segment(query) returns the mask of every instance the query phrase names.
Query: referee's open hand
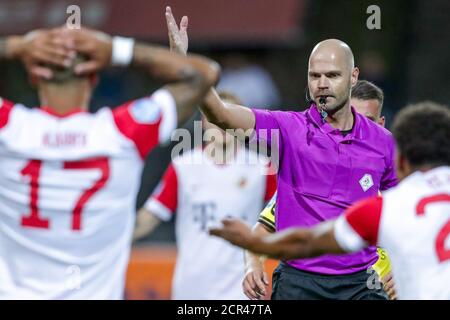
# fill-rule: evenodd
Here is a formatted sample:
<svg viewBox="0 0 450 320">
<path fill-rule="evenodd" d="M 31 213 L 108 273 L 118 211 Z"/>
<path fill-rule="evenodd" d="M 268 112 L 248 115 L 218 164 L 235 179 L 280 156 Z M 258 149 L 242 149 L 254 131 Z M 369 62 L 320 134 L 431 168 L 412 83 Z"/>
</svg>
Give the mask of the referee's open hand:
<svg viewBox="0 0 450 320">
<path fill-rule="evenodd" d="M 187 32 L 188 24 L 188 16 L 183 16 L 180 22 L 179 27 L 178 26 L 172 12 L 171 8 L 168 6 L 165 13 L 166 20 L 168 31 L 170 46 L 170 50 L 181 54 L 186 55 L 188 48 L 188 36 Z"/>
</svg>

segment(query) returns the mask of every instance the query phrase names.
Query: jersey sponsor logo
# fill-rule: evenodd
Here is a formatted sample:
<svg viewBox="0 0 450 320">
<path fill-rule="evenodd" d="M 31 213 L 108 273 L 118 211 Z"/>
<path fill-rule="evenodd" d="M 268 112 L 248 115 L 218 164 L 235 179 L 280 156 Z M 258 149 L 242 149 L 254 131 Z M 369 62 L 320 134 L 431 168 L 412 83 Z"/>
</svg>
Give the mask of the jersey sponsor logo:
<svg viewBox="0 0 450 320">
<path fill-rule="evenodd" d="M 359 181 L 359 183 L 364 192 L 365 192 L 371 188 L 374 185 L 372 177 L 370 174 L 365 174 Z"/>
<path fill-rule="evenodd" d="M 216 215 L 217 210 L 217 206 L 216 203 L 212 202 L 205 202 L 203 203 L 193 203 L 192 205 L 193 219 L 195 223 L 198 223 L 201 231 L 207 231 L 208 226 L 211 222 L 215 222 L 217 218 Z"/>
<path fill-rule="evenodd" d="M 159 106 L 150 98 L 141 98 L 132 103 L 130 107 L 130 113 L 134 120 L 139 123 L 146 124 L 151 124 L 156 123 L 159 119 L 161 114 L 161 110 Z"/>
</svg>

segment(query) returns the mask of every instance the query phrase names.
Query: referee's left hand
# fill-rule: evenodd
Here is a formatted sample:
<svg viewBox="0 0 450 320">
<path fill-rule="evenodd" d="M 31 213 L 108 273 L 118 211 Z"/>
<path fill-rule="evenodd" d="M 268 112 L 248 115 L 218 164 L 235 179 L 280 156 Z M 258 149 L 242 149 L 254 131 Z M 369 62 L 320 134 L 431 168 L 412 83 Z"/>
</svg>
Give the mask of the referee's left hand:
<svg viewBox="0 0 450 320">
<path fill-rule="evenodd" d="M 387 294 L 390 300 L 396 300 L 397 298 L 396 290 L 395 289 L 395 284 L 392 275 L 392 273 L 390 272 L 382 279 L 383 287 L 384 290 Z"/>
</svg>

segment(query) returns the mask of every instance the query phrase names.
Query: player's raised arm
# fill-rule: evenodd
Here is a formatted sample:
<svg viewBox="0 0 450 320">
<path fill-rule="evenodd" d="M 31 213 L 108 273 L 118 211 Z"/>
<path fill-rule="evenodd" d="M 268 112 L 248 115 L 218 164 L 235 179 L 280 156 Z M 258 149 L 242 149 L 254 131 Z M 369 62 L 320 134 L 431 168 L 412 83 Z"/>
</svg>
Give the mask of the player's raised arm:
<svg viewBox="0 0 450 320">
<path fill-rule="evenodd" d="M 200 107 L 202 111 L 211 123 L 215 124 L 223 129 L 242 129 L 244 130 L 253 129 L 255 125 L 255 117 L 253 113 L 249 108 L 239 105 L 227 103 L 222 101 L 214 88 L 211 88 L 204 101 L 204 102 Z M 188 38 L 187 34 L 188 20 L 187 16 L 182 17 L 179 28 L 173 15 L 170 7 L 167 7 L 165 15 L 167 24 L 171 50 L 186 55 L 188 47 Z"/>
<path fill-rule="evenodd" d="M 312 257 L 327 253 L 341 254 L 346 252 L 339 246 L 334 236 L 334 221 L 323 223 L 312 229 L 294 228 L 288 229 L 265 237 L 261 237 L 253 234 L 248 226 L 238 219 L 224 219 L 222 228 L 214 228 L 210 230 L 210 234 L 223 238 L 233 244 L 258 254 L 263 254 L 275 258 L 285 260 Z"/>
<path fill-rule="evenodd" d="M 191 55 L 185 56 L 170 52 L 166 49 L 140 43 L 136 43 L 134 50 L 133 63 L 147 68 L 151 74 L 171 83 L 165 87 L 171 93 L 175 100 L 177 107 L 178 123 L 181 124 L 191 117 L 195 109 L 203 99 L 208 90 L 215 84 L 218 78 L 219 68 L 217 64 L 211 60 L 197 55 Z"/>
<path fill-rule="evenodd" d="M 197 55 L 191 55 L 185 56 L 172 52 L 163 47 L 139 42 L 135 43 L 133 39 L 117 37 L 112 38 L 102 33 L 87 29 L 73 31 L 73 36 L 75 40 L 75 47 L 77 51 L 88 56 L 88 61 L 78 65 L 75 71 L 80 74 L 86 74 L 95 72 L 111 64 L 124 66 L 130 63 L 143 68 L 148 71 L 151 75 L 168 83 L 166 89 L 171 92 L 177 107 L 178 123 L 182 123 L 192 115 L 195 108 L 201 101 L 211 86 L 217 81 L 219 74 L 218 64 L 207 58 Z"/>
</svg>

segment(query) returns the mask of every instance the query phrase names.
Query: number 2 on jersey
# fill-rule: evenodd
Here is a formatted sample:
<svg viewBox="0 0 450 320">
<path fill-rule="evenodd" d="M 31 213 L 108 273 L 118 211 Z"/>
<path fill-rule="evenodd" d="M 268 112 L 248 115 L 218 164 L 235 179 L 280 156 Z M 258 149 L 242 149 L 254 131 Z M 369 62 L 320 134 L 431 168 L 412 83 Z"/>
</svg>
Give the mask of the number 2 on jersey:
<svg viewBox="0 0 450 320">
<path fill-rule="evenodd" d="M 105 185 L 109 177 L 109 164 L 107 158 L 102 157 L 86 160 L 78 161 L 64 162 L 63 167 L 66 170 L 100 169 L 101 175 L 99 179 L 89 188 L 83 192 L 76 202 L 72 212 L 72 230 L 81 230 L 81 220 L 83 208 L 91 197 Z M 22 176 L 27 176 L 31 178 L 29 183 L 30 187 L 30 214 L 22 216 L 21 225 L 27 227 L 47 229 L 49 228 L 49 220 L 40 216 L 38 205 L 39 189 L 39 180 L 42 164 L 42 160 L 30 160 L 27 164 L 21 171 Z"/>
<path fill-rule="evenodd" d="M 450 249 L 445 249 L 445 244 L 446 240 L 450 233 L 450 219 L 446 223 L 437 235 L 436 242 L 435 246 L 438 258 L 441 263 L 449 259 L 450 259 Z M 416 208 L 416 213 L 420 216 L 425 214 L 425 207 L 431 203 L 440 202 L 450 202 L 450 194 L 439 194 L 432 196 L 424 198 L 420 200 Z"/>
</svg>

